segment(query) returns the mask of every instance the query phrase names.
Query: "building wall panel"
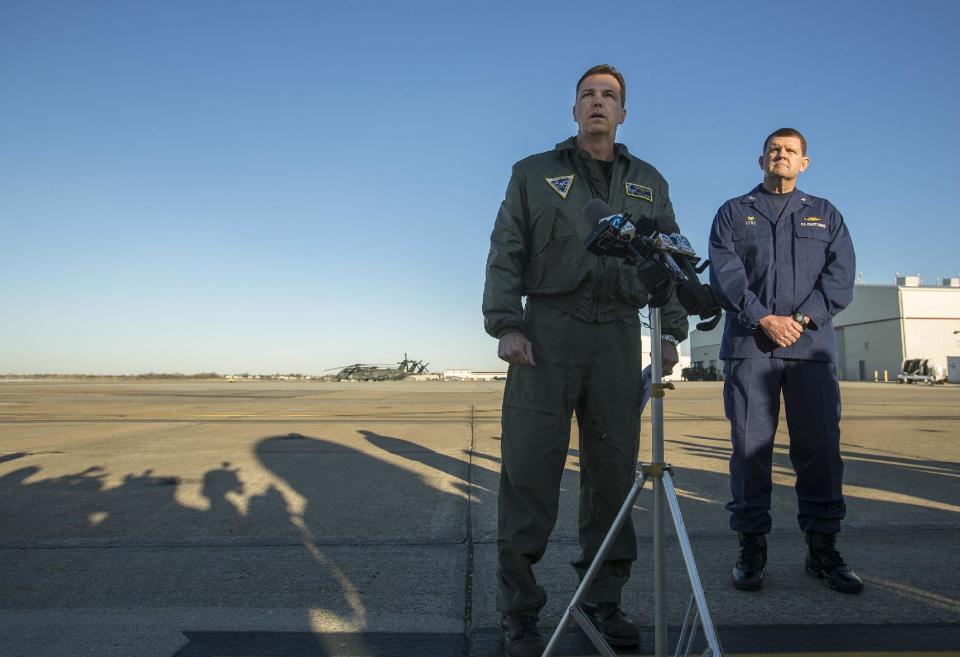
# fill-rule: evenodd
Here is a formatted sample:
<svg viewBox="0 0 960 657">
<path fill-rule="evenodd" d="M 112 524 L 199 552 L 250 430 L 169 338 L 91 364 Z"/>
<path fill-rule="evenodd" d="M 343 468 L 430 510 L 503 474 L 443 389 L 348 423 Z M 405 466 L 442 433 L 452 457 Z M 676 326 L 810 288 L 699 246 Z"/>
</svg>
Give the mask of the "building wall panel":
<svg viewBox="0 0 960 657">
<path fill-rule="evenodd" d="M 904 319 L 904 339 L 906 354 L 906 358 L 923 358 L 930 359 L 930 364 L 935 364 L 944 374 L 947 369 L 947 357 L 960 355 L 960 334 L 954 334 L 954 331 L 960 331 L 960 319 Z"/>
<path fill-rule="evenodd" d="M 960 288 L 900 288 L 903 317 L 908 318 L 960 319 Z"/>
<path fill-rule="evenodd" d="M 884 286 L 872 285 L 857 285 L 854 289 L 854 296 L 850 305 L 834 317 L 833 324 L 838 327 L 853 324 L 883 320 L 888 320 L 899 316 L 899 300 L 896 287 L 889 285 Z"/>
<path fill-rule="evenodd" d="M 863 380 L 873 380 L 873 372 L 877 371 L 881 380 L 885 369 L 891 380 L 898 374 L 903 360 L 900 333 L 900 322 L 896 319 L 887 321 L 845 326 L 838 333 L 838 341 L 842 339 L 843 345 L 838 344 L 838 358 L 842 356 L 843 360 L 838 365 L 840 377 L 846 380 L 861 380 L 861 369 L 863 374 Z"/>
<path fill-rule="evenodd" d="M 692 363 L 701 363 L 705 367 L 712 365 L 718 369 L 722 369 L 723 365 L 719 358 L 720 348 L 720 344 L 715 345 L 706 345 L 692 350 L 690 359 Z"/>
</svg>

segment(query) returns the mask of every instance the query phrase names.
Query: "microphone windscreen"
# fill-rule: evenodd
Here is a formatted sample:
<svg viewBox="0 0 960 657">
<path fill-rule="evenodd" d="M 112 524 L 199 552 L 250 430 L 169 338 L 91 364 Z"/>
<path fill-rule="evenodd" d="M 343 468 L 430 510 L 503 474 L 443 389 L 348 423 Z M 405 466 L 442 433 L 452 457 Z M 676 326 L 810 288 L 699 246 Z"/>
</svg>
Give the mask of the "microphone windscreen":
<svg viewBox="0 0 960 657">
<path fill-rule="evenodd" d="M 643 217 L 639 217 L 630 219 L 637 227 L 637 235 L 649 235 L 659 227 L 659 232 L 670 234 L 679 233 L 680 229 L 675 221 L 667 221 L 655 222 L 651 219 Z M 602 219 L 617 214 L 608 204 L 598 199 L 592 199 L 584 205 L 583 213 L 588 225 L 592 226 Z"/>
<path fill-rule="evenodd" d="M 585 219 L 590 226 L 594 225 L 601 219 L 618 214 L 613 210 L 604 202 L 598 199 L 592 199 L 585 204 L 583 211 Z"/>
<path fill-rule="evenodd" d="M 658 232 L 668 234 L 679 233 L 680 230 L 675 220 L 666 220 L 656 221 L 651 218 L 641 216 L 632 219 L 637 228 L 637 235 L 649 235 L 654 232 Z"/>
</svg>

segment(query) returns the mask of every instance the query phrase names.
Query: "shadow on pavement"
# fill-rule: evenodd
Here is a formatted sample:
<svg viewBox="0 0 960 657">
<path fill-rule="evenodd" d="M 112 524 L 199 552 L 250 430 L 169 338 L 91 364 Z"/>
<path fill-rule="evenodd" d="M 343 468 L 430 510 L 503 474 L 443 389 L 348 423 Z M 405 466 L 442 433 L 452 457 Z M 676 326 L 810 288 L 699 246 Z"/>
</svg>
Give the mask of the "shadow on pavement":
<svg viewBox="0 0 960 657">
<path fill-rule="evenodd" d="M 0 583 L 0 598 L 5 608 L 25 608 L 142 605 L 147 591 L 152 605 L 184 607 L 248 606 L 321 610 L 346 630 L 341 634 L 218 632 L 193 632 L 180 657 L 252 654 L 268 645 L 274 655 L 335 655 L 345 648 L 370 657 L 396 656 L 402 639 L 361 638 L 368 625 L 366 592 L 392 576 L 390 572 L 352 571 L 332 554 L 332 546 L 356 544 L 425 545 L 444 540 L 434 516 L 438 513 L 465 513 L 467 494 L 480 506 L 496 509 L 499 458 L 479 450 L 454 454 L 436 452 L 412 441 L 361 429 L 357 431 L 373 447 L 396 458 L 391 460 L 329 440 L 294 433 L 264 437 L 255 444 L 255 458 L 273 477 L 269 485 L 252 495 L 243 469 L 227 461 L 203 474 L 201 482 L 183 482 L 179 477 L 150 470 L 123 475 L 120 485 L 107 485 L 110 473 L 97 465 L 59 476 L 48 476 L 36 465 L 15 466 L 0 477 L 0 542 L 24 562 Z M 849 526 L 957 525 L 960 510 L 959 464 L 950 462 L 844 450 Z M 680 502 L 692 532 L 726 530 L 727 474 L 682 465 L 698 458 L 727 461 L 730 447 L 726 437 L 692 435 L 667 441 L 668 457 L 677 465 L 677 486 L 685 492 Z M 123 559 L 115 555 L 91 556 L 85 567 L 103 572 L 103 582 L 116 584 L 116 590 L 77 590 L 69 562 L 43 550 L 46 545 L 112 547 L 122 550 L 215 545 L 248 548 L 207 560 L 172 560 L 161 551 Z M 775 529 L 785 529 L 784 512 L 797 506 L 790 485 L 774 484 Z M 399 465 L 404 460 L 443 475 L 460 495 L 438 489 L 417 472 Z M 187 483 L 198 486 L 204 505 L 185 505 L 177 493 Z M 465 636 L 446 634 L 444 651 L 460 655 Z M 264 546 L 282 549 L 282 564 L 260 562 Z M 786 447 L 776 446 L 774 468 L 791 470 Z M 906 552 L 902 556 L 903 574 L 927 566 Z M 0 455 L 0 463 L 12 464 L 31 455 L 19 452 Z M 960 603 L 947 597 L 947 605 L 960 621 Z M 575 502 L 577 490 L 568 489 L 567 512 Z M 415 642 L 428 635 L 410 634 L 405 638 Z M 493 578 L 493 572 L 479 572 L 474 578 Z M 477 536 L 462 536 L 470 549 Z M 277 585 L 277 568 L 281 568 L 284 586 Z M 576 460 L 564 475 L 575 477 Z"/>
</svg>

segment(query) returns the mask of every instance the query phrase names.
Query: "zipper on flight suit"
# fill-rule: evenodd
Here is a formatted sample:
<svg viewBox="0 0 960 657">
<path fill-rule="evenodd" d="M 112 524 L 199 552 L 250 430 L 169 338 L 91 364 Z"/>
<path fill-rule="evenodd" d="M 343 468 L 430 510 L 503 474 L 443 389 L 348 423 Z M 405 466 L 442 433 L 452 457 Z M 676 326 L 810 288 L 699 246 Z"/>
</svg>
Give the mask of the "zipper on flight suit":
<svg viewBox="0 0 960 657">
<path fill-rule="evenodd" d="M 577 157 L 582 160 L 586 160 L 585 164 L 587 170 L 585 175 L 592 198 L 601 200 L 609 204 L 609 189 L 599 165 L 591 155 L 584 156 L 577 152 Z M 600 298 L 605 278 L 606 260 L 607 256 L 598 256 L 598 269 L 593 284 L 593 314 L 596 321 L 600 322 Z"/>
</svg>

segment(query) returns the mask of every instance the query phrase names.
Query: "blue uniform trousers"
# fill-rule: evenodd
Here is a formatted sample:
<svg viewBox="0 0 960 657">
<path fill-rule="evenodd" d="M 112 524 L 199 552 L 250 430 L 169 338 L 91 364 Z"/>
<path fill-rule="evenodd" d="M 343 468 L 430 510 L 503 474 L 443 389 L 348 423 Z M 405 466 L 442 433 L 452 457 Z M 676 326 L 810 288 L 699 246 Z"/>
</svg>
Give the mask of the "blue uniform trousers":
<svg viewBox="0 0 960 657">
<path fill-rule="evenodd" d="M 795 473 L 799 526 L 805 532 L 838 533 L 845 511 L 842 489 L 843 466 L 839 446 L 840 397 L 836 367 L 833 362 L 771 358 L 729 359 L 725 361 L 724 403 L 726 415 L 731 424 L 732 452 L 730 462 L 731 501 L 725 507 L 731 512 L 730 529 L 745 533 L 768 533 L 771 527 L 770 509 L 772 486 L 771 474 L 774 440 L 780 412 L 780 396 L 782 391 L 790 440 L 789 455 Z"/>
</svg>

